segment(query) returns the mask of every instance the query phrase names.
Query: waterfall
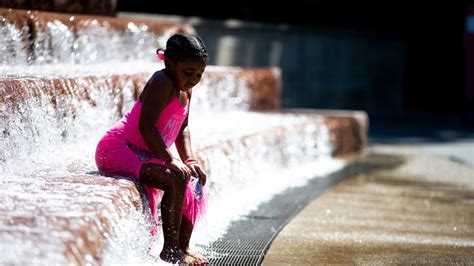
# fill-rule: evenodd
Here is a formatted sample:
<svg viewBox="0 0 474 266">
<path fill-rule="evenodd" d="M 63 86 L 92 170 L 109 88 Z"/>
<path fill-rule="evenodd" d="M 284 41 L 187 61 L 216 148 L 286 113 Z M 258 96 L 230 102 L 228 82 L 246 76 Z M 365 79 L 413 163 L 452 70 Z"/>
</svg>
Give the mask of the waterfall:
<svg viewBox="0 0 474 266">
<path fill-rule="evenodd" d="M 153 243 L 147 226 L 149 217 L 139 187 L 126 178 L 116 179 L 97 175 L 94 157 L 95 147 L 105 131 L 130 109 L 150 75 L 164 66 L 155 60 L 154 53 L 157 46 L 162 46 L 168 36 L 180 28 L 174 24 L 161 27 L 159 37 L 149 24 L 138 22 L 128 22 L 61 15 L 48 20 L 32 11 L 15 14 L 20 22 L 15 24 L 12 11 L 0 10 L 0 43 L 2 51 L 0 55 L 0 175 L 0 212 L 5 219 L 0 225 L 2 248 L 1 264 L 30 264 L 32 259 L 41 264 L 59 264 L 74 263 L 94 265 L 99 264 L 156 263 L 147 253 L 145 247 Z M 191 130 L 193 147 L 198 158 L 202 160 L 208 172 L 209 206 L 207 219 L 197 226 L 192 245 L 204 246 L 222 235 L 229 223 L 247 213 L 285 188 L 302 185 L 311 178 L 325 175 L 342 167 L 344 162 L 332 158 L 331 133 L 325 125 L 323 116 L 285 113 L 253 110 L 257 104 L 276 95 L 259 96 L 255 82 L 256 72 L 236 67 L 208 66 L 200 84 L 194 89 L 189 126 Z M 162 235 L 154 243 L 156 250 L 162 243 Z"/>
</svg>

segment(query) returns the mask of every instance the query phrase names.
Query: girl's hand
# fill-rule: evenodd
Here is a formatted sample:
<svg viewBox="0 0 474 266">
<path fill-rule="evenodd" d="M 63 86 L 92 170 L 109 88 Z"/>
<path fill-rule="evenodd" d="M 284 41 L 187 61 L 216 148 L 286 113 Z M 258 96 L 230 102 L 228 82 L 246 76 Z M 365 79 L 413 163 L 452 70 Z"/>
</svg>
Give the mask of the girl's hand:
<svg viewBox="0 0 474 266">
<path fill-rule="evenodd" d="M 196 162 L 192 162 L 187 164 L 186 164 L 190 171 L 193 176 L 200 176 L 200 181 L 201 185 L 205 186 L 207 179 L 207 175 L 206 173 L 200 165 Z"/>
<path fill-rule="evenodd" d="M 179 173 L 183 178 L 184 179 L 188 182 L 192 173 L 190 169 L 183 163 L 179 160 L 173 158 L 173 159 L 170 164 L 170 168 L 175 171 Z"/>
</svg>

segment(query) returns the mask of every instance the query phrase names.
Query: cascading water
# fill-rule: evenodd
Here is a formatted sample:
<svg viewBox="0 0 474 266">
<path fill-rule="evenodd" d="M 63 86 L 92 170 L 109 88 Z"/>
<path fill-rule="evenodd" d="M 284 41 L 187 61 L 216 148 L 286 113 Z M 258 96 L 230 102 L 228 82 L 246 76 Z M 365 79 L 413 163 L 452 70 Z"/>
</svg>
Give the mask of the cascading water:
<svg viewBox="0 0 474 266">
<path fill-rule="evenodd" d="M 71 261 L 93 265 L 98 264 L 157 263 L 156 259 L 148 255 L 146 247 L 153 242 L 149 235 L 149 214 L 141 209 L 146 206 L 132 182 L 124 178 L 101 177 L 95 174 L 94 152 L 96 144 L 105 131 L 129 109 L 149 76 L 164 65 L 146 61 L 148 48 L 157 46 L 146 26 L 128 23 L 125 32 L 118 33 L 103 23 L 89 22 L 82 30 L 87 29 L 88 34 L 69 28 L 59 20 L 46 23 L 46 32 L 37 32 L 34 49 L 22 47 L 20 39 L 24 34 L 4 19 L 0 32 L 2 43 L 9 57 L 3 53 L 1 58 L 6 64 L 0 66 L 0 135 L 0 179 L 2 186 L 0 193 L 0 212 L 3 216 L 0 231 L 2 242 L 0 264 L 30 264 L 32 259 L 39 264 L 65 264 Z M 199 250 L 222 235 L 229 223 L 256 208 L 261 203 L 290 186 L 303 185 L 307 180 L 340 169 L 343 165 L 342 161 L 331 159 L 330 135 L 322 117 L 274 112 L 254 112 L 249 110 L 252 94 L 245 79 L 237 74 L 237 68 L 208 66 L 202 81 L 195 89 L 190 114 L 190 125 L 195 153 L 205 164 L 208 171 L 209 206 L 206 220 L 198 224 L 192 240 Z M 163 242 L 160 234 L 154 245 L 155 253 Z M 137 52 L 138 59 L 130 60 L 126 56 L 131 51 Z M 123 38 L 134 41 L 123 43 Z M 122 63 L 115 59 L 128 59 Z"/>
</svg>

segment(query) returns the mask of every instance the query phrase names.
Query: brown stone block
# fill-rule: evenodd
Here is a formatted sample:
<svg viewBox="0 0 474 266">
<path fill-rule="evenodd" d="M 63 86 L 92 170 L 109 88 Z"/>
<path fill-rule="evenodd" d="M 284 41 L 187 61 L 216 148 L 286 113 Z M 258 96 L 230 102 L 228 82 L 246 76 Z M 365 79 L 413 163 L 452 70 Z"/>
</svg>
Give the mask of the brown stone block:
<svg viewBox="0 0 474 266">
<path fill-rule="evenodd" d="M 25 243 L 34 242 L 38 252 L 61 259 L 64 264 L 84 265 L 88 263 L 100 263 L 101 256 L 113 228 L 121 218 L 126 217 L 127 212 L 144 209 L 143 203 L 137 189 L 132 182 L 93 175 L 81 175 L 49 176 L 46 172 L 46 176 L 23 177 L 6 181 L 4 185 L 11 188 L 22 188 L 22 194 L 6 194 L 0 190 L 0 200 L 9 204 L 0 205 L 0 213 L 8 223 L 0 235 L 2 239 L 14 237 L 17 241 L 18 249 L 28 252 L 21 248 Z M 223 163 L 228 164 L 228 175 L 220 176 L 212 182 L 231 180 L 238 177 L 230 175 L 247 165 L 256 156 L 263 156 L 275 167 L 285 167 L 295 157 L 303 159 L 314 158 L 311 151 L 318 146 L 307 146 L 307 141 L 314 137 L 313 133 L 317 134 L 322 121 L 320 116 L 313 114 L 309 115 L 290 113 L 268 112 L 248 112 L 248 116 L 254 116 L 250 121 L 246 115 L 240 115 L 231 129 L 233 135 L 226 134 L 229 128 L 222 127 L 210 128 L 198 125 L 201 131 L 196 140 L 196 154 L 198 159 L 204 163 L 204 167 L 212 174 L 212 169 L 218 168 Z M 58 250 L 50 250 L 48 245 L 38 245 L 38 243 L 52 243 L 61 248 Z M 38 262 L 48 263 L 47 258 L 35 257 Z M 30 232 L 53 232 L 35 235 Z M 74 169 L 80 172 L 87 169 Z M 42 197 L 47 200 L 35 200 Z M 248 123 L 243 128 L 242 123 Z M 17 262 L 23 262 L 19 257 Z M 289 145 L 294 149 L 288 149 Z"/>
<path fill-rule="evenodd" d="M 354 117 L 326 117 L 326 123 L 329 128 L 333 134 L 333 144 L 335 148 L 332 156 L 342 156 L 360 152 L 364 150 L 366 140 L 365 139 L 365 134 L 362 133 L 362 127 Z"/>
<path fill-rule="evenodd" d="M 281 90 L 281 69 L 274 67 L 276 68 L 246 68 L 242 70 L 242 76 L 248 80 L 248 85 L 250 90 L 252 94 L 250 101 L 250 109 L 255 111 L 268 110 L 274 110 L 280 108 Z"/>
<path fill-rule="evenodd" d="M 36 10 L 4 9 L 0 8 L 0 22 L 2 27 L 10 26 L 11 30 L 5 32 L 3 38 L 16 40 L 7 46 L 8 53 L 4 53 L 0 58 L 4 64 L 24 63 L 85 63 L 102 62 L 106 60 L 142 60 L 151 61 L 156 60 L 155 49 L 163 47 L 168 37 L 177 32 L 192 33 L 196 32 L 191 25 L 167 22 L 150 19 L 136 19 L 118 18 L 96 15 L 92 16 L 73 13 L 66 14 L 62 13 L 46 12 Z M 19 60 L 17 53 L 23 53 Z"/>
<path fill-rule="evenodd" d="M 333 151 L 333 156 L 338 157 L 364 152 L 367 142 L 367 135 L 369 123 L 368 115 L 363 111 L 326 110 L 314 109 L 283 109 L 282 112 L 297 113 L 308 115 L 318 115 L 322 116 L 332 135 Z"/>
<path fill-rule="evenodd" d="M 91 105 L 96 105 L 91 99 L 90 95 L 100 83 L 105 83 L 111 94 L 121 94 L 123 85 L 125 83 L 133 84 L 134 94 L 137 95 L 144 85 L 149 76 L 149 73 L 137 73 L 128 75 L 110 75 L 105 76 L 101 75 L 93 76 L 65 77 L 14 77 L 10 78 L 8 77 L 0 79 L 0 85 L 3 89 L 0 92 L 0 104 L 4 104 L 8 106 L 14 106 L 31 99 L 39 98 L 43 96 L 49 97 L 52 105 L 56 107 L 56 101 L 58 96 L 66 96 L 73 98 L 77 101 L 89 101 Z M 121 110 L 121 106 L 119 101 L 119 105 L 117 110 Z M 85 86 L 95 84 L 95 86 Z"/>
<path fill-rule="evenodd" d="M 234 103 L 242 109 L 255 111 L 274 110 L 280 108 L 281 84 L 281 70 L 278 68 L 257 68 L 235 67 L 217 67 L 209 66 L 203 76 L 201 84 L 198 85 L 195 90 L 198 93 L 206 87 L 206 93 L 210 95 L 219 95 L 219 91 L 225 88 L 227 91 L 225 97 L 221 99 L 223 103 L 227 102 Z"/>
<path fill-rule="evenodd" d="M 8 228 L 0 233 L 0 239 L 15 239 L 16 251 L 27 256 L 21 256 L 7 263 L 22 264 L 28 264 L 32 262 L 43 264 L 55 263 L 81 265 L 86 265 L 92 261 L 100 261 L 100 254 L 103 250 L 110 236 L 112 226 L 131 212 L 143 210 L 143 203 L 134 183 L 105 177 L 90 175 L 71 175 L 60 177 L 25 177 L 14 180 L 5 181 L 6 186 L 15 189 L 23 182 L 34 182 L 36 186 L 29 186 L 23 183 L 23 193 L 13 194 L 0 191 L 1 201 L 10 205 L 0 205 L 0 214 L 4 219 L 3 227 Z M 85 195 L 81 191 L 88 187 L 91 192 Z M 29 245 L 33 245 L 32 251 L 24 248 Z M 31 257 L 35 253 L 40 253 L 35 256 Z M 49 259 L 54 258 L 54 262 Z M 55 248 L 51 249 L 52 244 Z"/>
<path fill-rule="evenodd" d="M 30 21 L 26 13 L 27 12 L 16 12 L 0 9 L 0 27 L 3 31 L 0 31 L 0 42 L 3 46 L 0 55 L 0 63 L 24 64 L 28 63 L 31 57 L 31 50 L 32 50 L 30 38 Z"/>
<path fill-rule="evenodd" d="M 109 86 L 118 90 L 114 93 L 121 94 L 120 87 L 125 82 L 133 82 L 135 89 L 136 98 L 149 77 L 150 73 L 141 73 L 117 75 L 111 74 L 106 76 L 99 74 L 95 76 L 91 74 L 67 77 L 59 77 L 43 75 L 36 75 L 25 73 L 14 75 L 6 75 L 0 80 L 0 84 L 4 89 L 0 91 L 0 103 L 4 103 L 8 105 L 13 105 L 18 102 L 22 102 L 27 99 L 40 97 L 42 95 L 50 95 L 53 105 L 55 100 L 53 96 L 62 95 L 69 95 L 81 101 L 85 101 L 90 100 L 89 94 L 94 90 L 94 86 L 84 86 L 84 84 L 97 84 L 98 80 L 107 77 L 107 82 L 112 82 Z M 221 100 L 226 101 L 233 97 L 242 96 L 242 99 L 247 101 L 241 105 L 248 105 L 249 110 L 277 110 L 280 106 L 280 97 L 281 89 L 280 82 L 281 78 L 279 69 L 275 68 L 268 68 L 210 67 L 205 73 L 203 77 L 203 83 L 211 89 L 217 91 L 221 90 L 226 86 L 234 86 L 235 88 L 228 97 Z M 196 88 L 196 93 L 200 93 L 202 87 Z M 247 98 L 241 95 L 248 93 Z"/>
<path fill-rule="evenodd" d="M 86 103 L 92 107 L 96 106 L 99 99 L 91 97 L 91 94 L 101 90 L 108 95 L 109 99 L 114 99 L 115 106 L 112 111 L 118 119 L 127 111 L 124 109 L 125 93 L 124 88 L 131 89 L 132 97 L 136 98 L 144 85 L 149 75 L 148 73 L 135 73 L 137 74 L 125 75 L 66 77 L 62 78 L 56 77 L 47 78 L 29 77 L 24 77 L 6 78 L 0 79 L 0 111 L 0 121 L 2 124 L 2 131 L 0 134 L 4 137 L 9 137 L 11 133 L 11 127 L 16 128 L 20 127 L 24 128 L 35 128 L 37 121 L 31 120 L 29 112 L 38 108 L 51 108 L 52 115 L 58 119 L 76 119 L 76 110 L 78 102 Z"/>
<path fill-rule="evenodd" d="M 91 14 L 99 15 L 103 15 L 114 16 L 116 13 L 117 0 L 96 0 L 94 1 L 90 0 L 86 1 L 74 0 L 47 0 L 37 1 L 15 0 L 4 0 L 0 2 L 0 7 L 8 8 L 38 10 L 56 12 Z"/>
</svg>

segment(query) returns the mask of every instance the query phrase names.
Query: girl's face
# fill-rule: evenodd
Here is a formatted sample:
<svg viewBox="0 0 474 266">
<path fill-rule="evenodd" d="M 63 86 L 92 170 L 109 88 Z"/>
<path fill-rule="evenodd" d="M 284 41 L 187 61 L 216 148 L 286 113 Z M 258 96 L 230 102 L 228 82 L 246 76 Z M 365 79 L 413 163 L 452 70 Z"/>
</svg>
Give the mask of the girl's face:
<svg viewBox="0 0 474 266">
<path fill-rule="evenodd" d="M 205 70 L 206 64 L 203 60 L 195 59 L 197 60 L 193 60 L 177 61 L 173 62 L 171 70 L 173 74 L 174 78 L 174 83 L 177 88 L 182 91 L 186 91 L 190 89 L 196 85 L 200 80 Z"/>
</svg>

